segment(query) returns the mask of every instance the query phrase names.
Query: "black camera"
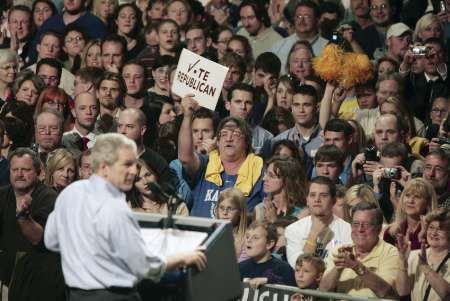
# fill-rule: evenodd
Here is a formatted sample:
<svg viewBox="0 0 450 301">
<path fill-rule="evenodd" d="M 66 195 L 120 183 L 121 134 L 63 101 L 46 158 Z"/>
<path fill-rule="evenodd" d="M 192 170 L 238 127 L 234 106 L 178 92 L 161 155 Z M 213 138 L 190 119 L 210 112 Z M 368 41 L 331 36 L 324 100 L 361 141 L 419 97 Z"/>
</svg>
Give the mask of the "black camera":
<svg viewBox="0 0 450 301">
<path fill-rule="evenodd" d="M 379 159 L 377 155 L 377 150 L 375 146 L 371 145 L 370 145 L 368 146 L 367 146 L 364 155 L 365 153 L 365 161 L 379 161 Z"/>
<path fill-rule="evenodd" d="M 383 177 L 389 179 L 395 179 L 397 180 L 401 178 L 401 170 L 398 168 L 384 168 L 383 171 Z"/>
<path fill-rule="evenodd" d="M 450 139 L 448 138 L 439 138 L 437 142 L 439 145 L 450 144 Z"/>
</svg>

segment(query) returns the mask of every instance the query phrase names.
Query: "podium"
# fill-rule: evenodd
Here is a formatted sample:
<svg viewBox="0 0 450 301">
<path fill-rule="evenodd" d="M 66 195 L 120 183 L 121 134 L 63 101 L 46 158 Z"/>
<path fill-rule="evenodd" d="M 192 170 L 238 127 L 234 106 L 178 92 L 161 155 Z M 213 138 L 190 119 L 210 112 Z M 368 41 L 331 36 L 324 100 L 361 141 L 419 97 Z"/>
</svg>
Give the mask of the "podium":
<svg viewBox="0 0 450 301">
<path fill-rule="evenodd" d="M 190 301 L 224 301 L 235 300 L 241 296 L 242 292 L 242 285 L 235 250 L 231 224 L 225 221 L 194 217 L 188 217 L 174 216 L 174 224 L 175 228 L 181 231 L 192 231 L 205 233 L 206 237 L 201 244 L 206 248 L 207 264 L 206 269 L 200 272 L 194 267 L 187 268 L 184 274 L 183 281 L 183 300 Z M 162 229 L 166 216 L 157 214 L 141 213 L 133 213 L 142 229 Z"/>
</svg>

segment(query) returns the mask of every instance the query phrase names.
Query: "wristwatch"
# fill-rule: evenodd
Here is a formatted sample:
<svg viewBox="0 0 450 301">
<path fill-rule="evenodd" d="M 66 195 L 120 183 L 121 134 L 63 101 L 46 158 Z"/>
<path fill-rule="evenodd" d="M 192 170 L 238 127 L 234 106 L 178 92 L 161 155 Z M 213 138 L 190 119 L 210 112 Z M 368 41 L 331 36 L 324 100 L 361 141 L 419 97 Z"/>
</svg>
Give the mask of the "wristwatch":
<svg viewBox="0 0 450 301">
<path fill-rule="evenodd" d="M 357 265 L 354 270 L 357 275 L 360 276 L 364 276 L 364 275 L 366 272 L 366 267 L 361 263 Z"/>
</svg>

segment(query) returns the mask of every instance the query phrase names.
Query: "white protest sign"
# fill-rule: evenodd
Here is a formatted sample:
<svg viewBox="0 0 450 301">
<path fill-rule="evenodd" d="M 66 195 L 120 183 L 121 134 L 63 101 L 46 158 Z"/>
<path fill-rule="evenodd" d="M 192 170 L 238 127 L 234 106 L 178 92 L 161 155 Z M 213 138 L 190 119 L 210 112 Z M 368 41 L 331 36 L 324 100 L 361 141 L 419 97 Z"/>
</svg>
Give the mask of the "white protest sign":
<svg viewBox="0 0 450 301">
<path fill-rule="evenodd" d="M 190 93 L 195 95 L 193 98 L 198 102 L 200 106 L 207 108 L 214 111 L 220 95 L 223 84 L 228 71 L 228 68 L 221 65 L 196 54 L 184 48 L 181 53 L 171 89 L 172 89 L 172 92 L 182 97 Z"/>
</svg>

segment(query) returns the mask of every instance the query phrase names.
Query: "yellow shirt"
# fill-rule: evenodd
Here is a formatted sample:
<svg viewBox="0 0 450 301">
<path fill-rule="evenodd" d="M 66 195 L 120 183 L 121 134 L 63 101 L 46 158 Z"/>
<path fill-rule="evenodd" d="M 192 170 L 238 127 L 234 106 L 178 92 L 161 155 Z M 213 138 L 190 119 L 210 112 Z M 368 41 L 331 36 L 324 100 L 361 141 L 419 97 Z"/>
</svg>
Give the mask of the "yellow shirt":
<svg viewBox="0 0 450 301">
<path fill-rule="evenodd" d="M 393 287 L 394 282 L 397 277 L 399 264 L 399 257 L 397 249 L 392 245 L 387 243 L 380 239 L 370 253 L 360 261 L 367 269 L 376 274 L 383 279 Z M 345 268 L 341 274 L 336 287 L 336 292 L 348 294 L 352 296 L 369 297 L 377 297 L 373 291 L 365 286 L 360 276 L 359 276 L 351 269 Z M 329 271 L 334 267 L 334 263 L 331 256 L 329 256 L 327 264 L 327 269 L 325 273 Z M 335 251 L 337 254 L 337 249 Z"/>
<path fill-rule="evenodd" d="M 359 106 L 357 100 L 355 96 L 354 96 L 344 100 L 341 105 L 338 112 L 338 118 L 345 119 L 345 120 L 354 119 L 356 118 L 356 113 L 359 109 Z"/>
<path fill-rule="evenodd" d="M 412 250 L 408 259 L 408 275 L 412 281 L 411 301 L 422 301 L 429 283 L 426 279 L 419 266 L 419 255 L 421 250 L 414 250 L 413 252 Z M 440 270 L 439 273 L 447 282 L 450 282 L 450 260 L 448 260 Z M 442 299 L 439 296 L 432 287 L 427 301 L 437 301 Z M 435 271 L 436 271 L 440 263 L 430 267 Z M 429 250 L 427 250 L 427 255 L 429 254 Z"/>
</svg>

